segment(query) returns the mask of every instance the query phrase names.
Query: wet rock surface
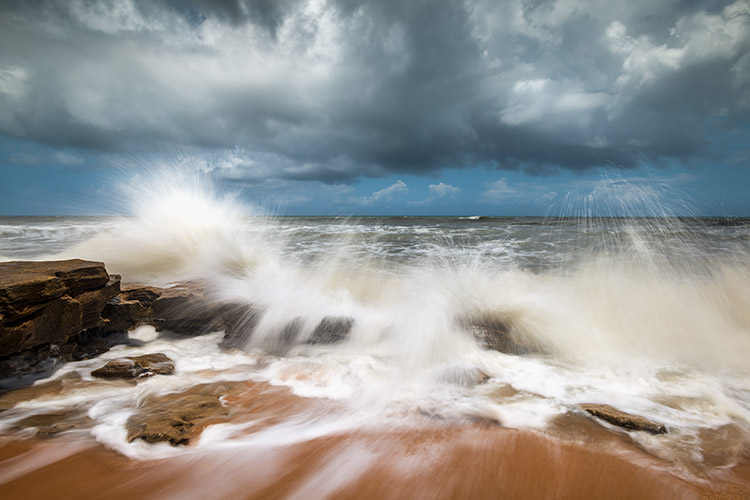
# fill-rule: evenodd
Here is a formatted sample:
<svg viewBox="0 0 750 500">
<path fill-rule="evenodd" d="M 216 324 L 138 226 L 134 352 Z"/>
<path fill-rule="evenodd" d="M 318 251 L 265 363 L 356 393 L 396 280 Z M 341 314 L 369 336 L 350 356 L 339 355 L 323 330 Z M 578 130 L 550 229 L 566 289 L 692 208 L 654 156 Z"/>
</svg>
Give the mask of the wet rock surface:
<svg viewBox="0 0 750 500">
<path fill-rule="evenodd" d="M 354 322 L 354 318 L 346 317 L 327 316 L 316 326 L 307 342 L 310 344 L 330 344 L 342 342 L 349 336 Z"/>
<path fill-rule="evenodd" d="M 120 292 L 120 277 L 115 275 L 110 276 L 106 271 L 103 263 L 73 259 L 75 260 L 40 262 L 24 262 L 20 261 L 0 263 L 0 356 L 6 356 L 45 344 L 63 344 L 71 337 L 85 330 L 107 325 L 100 315 L 106 304 Z"/>
<path fill-rule="evenodd" d="M 622 427 L 631 430 L 636 430 L 648 432 L 652 434 L 662 434 L 667 432 L 666 428 L 663 424 L 649 420 L 643 417 L 623 412 L 611 406 L 603 404 L 583 404 L 579 407 L 596 417 L 604 420 L 616 426 Z"/>
<path fill-rule="evenodd" d="M 241 347 L 252 335 L 264 311 L 251 304 L 214 301 L 209 297 L 205 284 L 196 281 L 182 283 L 169 287 L 131 285 L 121 289 L 120 276 L 107 274 L 103 263 L 75 259 L 63 261 L 0 263 L 0 379 L 6 379 L 0 385 L 7 388 L 14 386 L 9 379 L 52 372 L 64 362 L 86 359 L 106 352 L 112 345 L 127 340 L 124 332 L 141 325 L 152 325 L 159 331 L 183 335 L 197 335 L 222 330 L 226 333 L 222 347 Z M 272 346 L 271 352 L 285 352 L 296 343 L 329 344 L 342 342 L 350 335 L 354 320 L 348 317 L 326 316 L 303 341 L 300 337 L 305 322 L 300 318 L 293 320 L 275 338 L 279 341 Z M 95 376 L 131 378 L 159 372 L 125 358 L 93 372 Z"/>
<path fill-rule="evenodd" d="M 28 349 L 0 358 L 0 379 L 4 379 L 0 384 L 0 389 L 11 388 L 16 384 L 10 378 L 51 372 L 65 362 L 89 359 L 109 350 L 110 344 L 115 343 L 125 335 L 94 329 L 84 331 L 69 338 L 63 344 L 45 344 Z"/>
<path fill-rule="evenodd" d="M 128 330 L 136 326 L 146 324 L 156 327 L 158 331 L 168 330 L 180 334 L 194 335 L 225 328 L 221 307 L 207 298 L 205 287 L 197 282 L 188 282 L 167 288 L 144 286 L 129 286 L 123 289 L 119 296 L 107 305 L 103 312 L 103 317 L 108 320 L 112 329 L 119 330 Z"/>
<path fill-rule="evenodd" d="M 480 368 L 471 366 L 452 365 L 442 367 L 436 374 L 435 380 L 444 383 L 466 387 L 472 387 L 477 385 L 484 384 L 491 379 L 490 375 Z"/>
<path fill-rule="evenodd" d="M 187 282 L 164 288 L 148 286 L 131 285 L 121 290 L 120 276 L 108 274 L 103 263 L 74 259 L 62 261 L 29 262 L 17 261 L 0 263 L 0 379 L 5 379 L 0 388 L 14 386 L 10 379 L 54 371 L 61 363 L 89 358 L 105 352 L 113 345 L 125 340 L 124 332 L 140 325 L 152 325 L 159 331 L 166 331 L 180 335 L 198 335 L 223 329 L 226 333 L 226 346 L 240 346 L 252 332 L 261 313 L 248 304 L 232 304 L 216 302 L 207 297 L 206 287 L 199 282 Z M 340 336 L 340 327 L 332 325 L 320 335 Z M 132 366 L 130 372 L 137 373 L 140 368 Z M 120 373 L 128 371 L 124 365 L 119 367 Z"/>
<path fill-rule="evenodd" d="M 174 373 L 175 367 L 173 360 L 161 353 L 154 353 L 135 357 L 130 357 L 118 358 L 110 361 L 102 367 L 91 372 L 92 376 L 100 378 L 123 378 L 128 379 L 145 376 L 158 375 L 170 375 Z"/>
<path fill-rule="evenodd" d="M 159 397 L 149 397 L 139 407 L 136 415 L 130 417 L 126 425 L 128 442 L 141 439 L 149 443 L 166 442 L 174 446 L 188 444 L 199 435 L 206 424 L 220 422 L 229 415 L 229 409 L 221 403 L 220 397 L 231 391 L 234 384 L 217 383 L 195 386 L 186 392 L 169 394 Z"/>
<path fill-rule="evenodd" d="M 514 335 L 512 325 L 507 321 L 498 318 L 490 317 L 473 317 L 463 319 L 460 323 L 464 329 L 470 332 L 475 339 L 484 349 L 493 350 L 507 354 L 516 355 L 523 355 L 536 353 L 541 351 L 537 347 L 532 345 L 521 342 L 517 335 Z"/>
<path fill-rule="evenodd" d="M 242 348 L 244 343 L 249 339 L 255 329 L 263 314 L 263 310 L 246 304 L 232 303 L 227 304 L 222 304 L 219 309 L 219 314 L 222 319 L 225 333 L 221 346 L 226 349 L 233 348 Z"/>
<path fill-rule="evenodd" d="M 80 409 L 64 409 L 35 415 L 27 417 L 18 421 L 12 429 L 19 430 L 33 428 L 36 436 L 40 438 L 51 438 L 61 433 L 77 429 L 89 423 L 89 420 L 84 412 Z"/>
</svg>

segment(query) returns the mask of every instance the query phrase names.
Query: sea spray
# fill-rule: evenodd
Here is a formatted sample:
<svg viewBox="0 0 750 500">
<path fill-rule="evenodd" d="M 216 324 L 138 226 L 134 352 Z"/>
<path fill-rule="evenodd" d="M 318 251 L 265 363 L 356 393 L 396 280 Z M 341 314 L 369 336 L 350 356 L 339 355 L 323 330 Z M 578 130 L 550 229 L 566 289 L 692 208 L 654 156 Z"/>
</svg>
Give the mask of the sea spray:
<svg viewBox="0 0 750 500">
<path fill-rule="evenodd" d="M 105 261 L 110 272 L 122 274 L 126 281 L 146 281 L 164 283 L 238 273 L 257 266 L 267 268 L 274 265 L 274 260 L 264 261 L 265 257 L 274 253 L 269 239 L 256 239 L 252 229 L 264 227 L 261 221 L 247 223 L 255 212 L 238 201 L 236 194 L 220 192 L 207 178 L 162 172 L 123 188 L 130 201 L 130 216 L 119 218 L 109 229 L 94 237 L 63 252 L 55 257 L 74 257 Z"/>
<path fill-rule="evenodd" d="M 631 433 L 645 448 L 681 463 L 703 460 L 688 450 L 708 446 L 701 435 L 730 426 L 741 441 L 750 437 L 750 391 L 747 360 L 750 356 L 750 271 L 748 263 L 749 225 L 718 226 L 709 220 L 664 218 L 508 218 L 468 219 L 434 218 L 397 219 L 267 218 L 205 183 L 168 178 L 137 191 L 132 217 L 91 221 L 91 228 L 101 227 L 101 233 L 57 256 L 102 259 L 110 272 L 121 272 L 126 280 L 162 284 L 197 278 L 207 285 L 211 299 L 244 307 L 248 317 L 235 351 L 220 347 L 222 332 L 190 340 L 135 333 L 142 347 L 118 346 L 100 359 L 70 364 L 52 377 L 76 371 L 92 386 L 31 404 L 27 408 L 89 406 L 95 437 L 132 456 L 158 456 L 159 451 L 144 444 L 126 443 L 116 428 L 144 394 L 171 392 L 214 380 L 263 380 L 288 387 L 299 396 L 332 399 L 346 404 L 330 419 L 351 422 L 407 422 L 415 413 L 451 420 L 483 418 L 508 426 L 547 429 L 559 417 L 578 412 L 582 403 L 604 403 L 666 424 L 670 432 L 657 438 Z M 177 361 L 177 383 L 160 376 L 139 385 L 138 393 L 92 380 L 89 372 L 110 357 L 162 351 Z M 523 354 L 487 350 L 475 337 L 475 326 L 490 325 L 523 347 Z M 313 333 L 326 318 L 351 320 L 351 330 L 334 344 L 310 343 Z M 236 440 L 219 432 L 206 434 L 218 440 Z M 471 379 L 481 370 L 487 377 Z M 722 463 L 737 461 L 736 453 Z M 337 428 L 328 422 L 320 428 Z"/>
</svg>

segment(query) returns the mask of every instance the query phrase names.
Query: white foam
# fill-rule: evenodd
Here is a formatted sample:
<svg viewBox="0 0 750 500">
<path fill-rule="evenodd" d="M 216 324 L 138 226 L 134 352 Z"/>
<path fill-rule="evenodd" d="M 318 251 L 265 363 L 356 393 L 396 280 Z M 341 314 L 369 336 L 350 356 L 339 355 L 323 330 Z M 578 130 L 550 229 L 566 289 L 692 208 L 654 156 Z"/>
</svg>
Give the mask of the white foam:
<svg viewBox="0 0 750 500">
<path fill-rule="evenodd" d="M 576 410 L 581 403 L 603 403 L 659 421 L 679 431 L 641 441 L 654 449 L 704 428 L 734 423 L 750 427 L 750 270 L 745 228 L 725 235 L 710 228 L 655 227 L 652 221 L 570 221 L 556 225 L 543 221 L 537 225 L 432 221 L 379 223 L 344 220 L 277 219 L 252 216 L 255 211 L 198 183 L 182 186 L 173 179 L 156 183 L 161 190 L 137 189 L 135 217 L 102 223 L 103 233 L 59 255 L 104 260 L 110 271 L 124 274 L 125 279 L 162 283 L 197 278 L 206 283 L 211 299 L 243 304 L 260 318 L 240 343 L 247 352 L 221 350 L 222 332 L 182 340 L 159 334 L 149 326 L 130 332 L 133 345 L 115 347 L 97 359 L 66 364 L 54 377 L 76 370 L 88 384 L 84 387 L 19 405 L 19 412 L 66 406 L 87 407 L 96 439 L 130 456 L 142 457 L 176 453 L 181 450 L 125 441 L 124 424 L 143 396 L 182 391 L 196 384 L 222 380 L 261 380 L 288 387 L 298 396 L 333 399 L 362 421 L 407 417 L 420 409 L 444 418 L 489 418 L 507 426 L 543 429 L 554 416 Z M 176 361 L 176 375 L 141 381 L 134 387 L 95 380 L 89 372 L 110 358 L 162 352 Z M 246 437 L 241 423 L 209 428 L 196 448 L 239 442 L 284 443 L 334 430 L 342 421 L 311 424 L 301 419 Z M 462 323 L 486 320 L 505 327 L 514 339 L 540 352 L 523 357 L 481 350 Z M 521 393 L 501 400 L 493 399 L 486 387 L 446 380 L 445 367 L 479 368 L 492 377 L 488 385 L 509 384 Z M 305 345 L 325 317 L 351 318 L 354 324 L 346 340 L 337 345 Z M 677 409 L 664 402 L 672 398 L 690 399 Z"/>
</svg>

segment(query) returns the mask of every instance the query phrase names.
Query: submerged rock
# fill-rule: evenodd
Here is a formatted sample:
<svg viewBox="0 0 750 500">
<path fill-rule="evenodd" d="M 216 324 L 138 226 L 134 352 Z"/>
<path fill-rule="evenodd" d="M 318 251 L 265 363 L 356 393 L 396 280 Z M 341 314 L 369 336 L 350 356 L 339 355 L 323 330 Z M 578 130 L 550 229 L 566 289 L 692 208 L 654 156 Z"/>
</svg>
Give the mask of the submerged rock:
<svg viewBox="0 0 750 500">
<path fill-rule="evenodd" d="M 19 430 L 33 428 L 37 437 L 42 438 L 50 438 L 67 431 L 74 430 L 90 423 L 85 411 L 78 408 L 52 411 L 48 413 L 41 413 L 24 418 L 15 423 L 12 427 L 13 430 Z"/>
<path fill-rule="evenodd" d="M 612 424 L 621 427 L 631 430 L 638 430 L 648 432 L 652 434 L 662 434 L 667 432 L 666 428 L 663 424 L 649 420 L 643 417 L 623 412 L 611 406 L 603 404 L 583 404 L 579 406 L 587 412 Z"/>
<path fill-rule="evenodd" d="M 0 413 L 11 409 L 20 403 L 30 401 L 41 398 L 56 397 L 71 389 L 81 387 L 86 384 L 78 373 L 74 371 L 50 381 L 0 393 Z"/>
<path fill-rule="evenodd" d="M 307 341 L 310 344 L 330 344 L 342 342 L 347 338 L 351 331 L 354 322 L 353 318 L 347 317 L 325 316 L 316 327 Z"/>
<path fill-rule="evenodd" d="M 252 335 L 262 316 L 264 311 L 248 304 L 240 303 L 224 303 L 219 308 L 219 315 L 222 320 L 225 333 L 224 337 L 221 343 L 221 347 L 226 348 L 241 348 L 248 340 Z"/>
<path fill-rule="evenodd" d="M 461 325 L 472 334 L 475 339 L 484 349 L 493 350 L 507 354 L 518 355 L 522 355 L 534 353 L 540 351 L 534 346 L 523 343 L 514 335 L 512 326 L 506 321 L 493 317 L 472 317 L 461 320 Z"/>
<path fill-rule="evenodd" d="M 110 361 L 102 367 L 91 372 L 92 376 L 100 378 L 124 378 L 129 379 L 144 376 L 149 376 L 158 374 L 165 375 L 170 375 L 174 373 L 175 369 L 174 362 L 164 354 L 160 353 L 155 353 L 134 357 L 118 358 Z"/>
<path fill-rule="evenodd" d="M 446 365 L 439 368 L 436 373 L 436 380 L 440 382 L 459 386 L 468 387 L 484 384 L 490 380 L 492 377 L 480 368 L 472 366 L 452 365 Z"/>
<path fill-rule="evenodd" d="M 189 444 L 192 439 L 198 435 L 207 424 L 224 418 L 229 414 L 229 410 L 221 402 L 220 397 L 227 392 L 227 388 L 222 384 L 209 384 L 201 386 L 197 386 L 184 393 L 174 393 L 158 397 L 149 397 L 140 405 L 137 415 L 131 416 L 126 425 L 128 442 L 141 439 L 149 443 L 166 442 L 174 446 Z"/>
</svg>

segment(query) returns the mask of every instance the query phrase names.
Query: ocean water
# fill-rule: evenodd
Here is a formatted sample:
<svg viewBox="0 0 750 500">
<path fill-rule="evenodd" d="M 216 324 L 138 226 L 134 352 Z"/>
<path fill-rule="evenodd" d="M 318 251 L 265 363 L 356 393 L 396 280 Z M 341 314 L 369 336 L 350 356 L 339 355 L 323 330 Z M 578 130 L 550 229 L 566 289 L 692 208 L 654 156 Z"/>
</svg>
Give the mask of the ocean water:
<svg viewBox="0 0 750 500">
<path fill-rule="evenodd" d="M 247 304 L 248 310 L 264 312 L 236 349 L 220 348 L 223 331 L 187 339 L 161 334 L 143 326 L 129 333 L 139 346 L 118 346 L 96 359 L 67 364 L 39 384 L 77 372 L 84 382 L 63 393 L 27 401 L 0 416 L 0 431 L 31 415 L 69 408 L 83 409 L 92 423 L 85 433 L 109 447 L 133 458 L 155 458 L 224 447 L 302 441 L 323 435 L 370 426 L 408 426 L 416 413 L 454 422 L 490 420 L 503 426 L 552 433 L 560 415 L 581 414 L 582 403 L 603 403 L 666 424 L 668 433 L 656 436 L 637 431 L 627 432 L 641 447 L 687 471 L 701 464 L 721 469 L 737 463 L 750 441 L 750 220 L 701 218 L 455 217 L 276 217 L 257 215 L 234 199 L 192 189 L 158 196 L 137 204 L 131 217 L 0 217 L 0 259 L 83 258 L 104 261 L 109 272 L 123 275 L 123 281 L 163 285 L 198 278 L 208 285 L 212 300 Z M 196 445 L 186 448 L 126 441 L 125 423 L 145 396 L 182 391 L 194 385 L 219 380 L 257 380 L 288 387 L 298 396 L 337 401 L 336 411 L 308 418 L 302 415 L 255 434 L 243 433 L 243 423 L 210 426 Z M 112 357 L 162 351 L 176 361 L 177 376 L 149 378 L 135 387 L 101 382 L 89 373 Z M 517 341 L 533 349 L 531 354 L 511 355 L 483 348 L 472 335 L 471 323 L 504 324 Z M 332 345 L 310 345 L 305 342 L 323 317 L 351 317 L 354 326 L 345 341 Z M 282 333 L 294 321 L 300 333 L 293 342 Z M 480 371 L 490 376 L 483 384 L 471 382 Z"/>
</svg>

